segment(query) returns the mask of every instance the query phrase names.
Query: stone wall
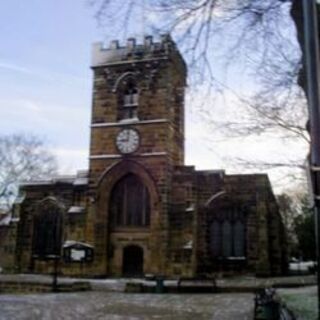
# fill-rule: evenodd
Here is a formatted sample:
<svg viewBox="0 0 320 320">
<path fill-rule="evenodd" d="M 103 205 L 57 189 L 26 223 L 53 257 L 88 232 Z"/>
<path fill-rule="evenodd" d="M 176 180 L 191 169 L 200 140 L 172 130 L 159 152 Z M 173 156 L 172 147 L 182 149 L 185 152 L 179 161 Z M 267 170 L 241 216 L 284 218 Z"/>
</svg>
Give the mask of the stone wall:
<svg viewBox="0 0 320 320">
<path fill-rule="evenodd" d="M 60 181 L 39 185 L 27 185 L 22 187 L 20 191 L 26 194 L 25 200 L 20 204 L 20 220 L 18 226 L 18 233 L 16 239 L 16 262 L 19 273 L 20 272 L 50 273 L 53 269 L 51 261 L 47 262 L 39 261 L 33 258 L 32 253 L 34 219 L 39 203 L 48 197 L 54 197 L 64 207 L 63 222 L 63 235 L 62 242 L 71 241 L 87 242 L 87 213 L 86 206 L 87 198 L 86 189 L 82 186 L 73 186 L 74 179 L 70 181 Z M 67 265 L 64 270 L 64 263 L 62 263 L 62 272 L 66 274 L 71 274 L 78 273 L 79 269 L 76 265 L 72 266 Z M 83 211 L 79 212 L 72 212 L 71 207 L 83 207 Z M 71 269 L 78 270 L 75 272 Z"/>
<path fill-rule="evenodd" d="M 14 272 L 16 269 L 16 244 L 17 228 L 17 224 L 15 223 L 9 223 L 8 225 L 4 225 L 0 226 L 0 244 L 1 242 L 0 249 L 0 269 L 4 272 Z"/>
<path fill-rule="evenodd" d="M 200 207 L 198 222 L 199 226 L 198 230 L 197 251 L 197 267 L 198 273 L 220 272 L 224 274 L 230 272 L 252 272 L 258 275 L 280 274 L 282 270 L 281 265 L 285 255 L 284 248 L 285 244 L 279 245 L 281 240 L 280 236 L 283 230 L 276 202 L 272 192 L 268 178 L 264 175 L 235 175 L 231 176 L 224 176 L 216 186 L 217 191 L 212 193 L 209 197 L 210 189 L 209 185 L 204 183 L 203 176 L 201 180 L 202 189 L 207 187 L 207 192 L 201 191 L 200 195 L 207 194 L 209 201 Z M 208 229 L 211 223 L 211 218 L 216 213 L 224 209 L 222 208 L 237 208 L 244 211 L 246 216 L 246 260 L 236 262 L 232 261 L 216 261 L 211 257 L 209 247 Z M 211 174 L 211 180 L 217 179 L 217 175 Z M 206 173 L 209 179 L 210 174 Z"/>
</svg>

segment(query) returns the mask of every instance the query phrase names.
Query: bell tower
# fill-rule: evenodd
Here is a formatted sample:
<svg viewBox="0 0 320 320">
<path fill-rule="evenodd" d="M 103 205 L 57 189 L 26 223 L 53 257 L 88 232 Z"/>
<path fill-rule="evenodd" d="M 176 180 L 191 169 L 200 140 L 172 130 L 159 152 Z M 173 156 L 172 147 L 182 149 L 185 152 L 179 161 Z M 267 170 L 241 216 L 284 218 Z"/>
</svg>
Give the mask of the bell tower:
<svg viewBox="0 0 320 320">
<path fill-rule="evenodd" d="M 159 156 L 166 157 L 171 165 L 183 165 L 184 159 L 184 93 L 186 82 L 186 69 L 184 61 L 171 38 L 167 35 L 162 37 L 161 42 L 154 43 L 151 36 L 145 38 L 144 44 L 137 45 L 135 39 L 128 39 L 126 46 L 120 47 L 118 41 L 112 41 L 108 49 L 104 48 L 101 43 L 95 44 L 93 48 L 92 68 L 94 72 L 93 99 L 91 129 L 90 162 L 90 178 L 92 183 L 96 182 L 103 171 L 113 162 L 123 158 L 142 159 Z"/>
<path fill-rule="evenodd" d="M 92 207 L 92 215 L 96 247 L 101 249 L 97 256 L 99 262 L 104 265 L 107 274 L 119 275 L 127 266 L 121 266 L 124 262 L 124 245 L 140 246 L 144 260 L 143 272 L 165 272 L 166 256 L 166 242 L 168 238 L 168 211 L 170 204 L 172 177 L 175 166 L 182 166 L 184 162 L 184 94 L 186 83 L 186 65 L 170 36 L 164 35 L 159 42 L 154 42 L 151 36 L 145 37 L 143 44 L 137 44 L 135 38 L 128 39 L 126 46 L 120 46 L 118 41 L 112 41 L 110 47 L 105 49 L 101 43 L 93 45 L 92 67 L 94 74 L 90 150 L 89 183 L 92 196 L 96 200 Z M 134 213 L 128 212 L 117 218 L 113 217 L 123 209 L 109 202 L 115 198 L 112 189 L 128 190 L 130 181 L 140 180 L 145 187 L 150 203 L 140 210 L 150 210 L 150 224 L 138 225 L 132 221 L 146 221 L 138 212 L 139 218 L 131 217 Z M 139 203 L 144 196 L 142 194 L 132 201 L 131 195 L 121 200 L 125 203 Z M 113 221 L 122 221 L 123 225 L 117 226 Z M 131 175 L 126 183 L 125 176 L 134 174 L 136 178 Z M 139 234 L 139 241 L 134 237 Z"/>
</svg>

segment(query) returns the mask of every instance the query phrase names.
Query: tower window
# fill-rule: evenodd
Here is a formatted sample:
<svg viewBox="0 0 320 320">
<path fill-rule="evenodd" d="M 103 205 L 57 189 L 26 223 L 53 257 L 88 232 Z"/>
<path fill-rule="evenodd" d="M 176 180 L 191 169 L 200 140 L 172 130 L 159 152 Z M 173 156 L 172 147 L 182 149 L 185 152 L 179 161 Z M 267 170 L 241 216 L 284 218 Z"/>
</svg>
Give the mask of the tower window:
<svg viewBox="0 0 320 320">
<path fill-rule="evenodd" d="M 138 99 L 139 99 L 138 89 L 137 88 L 134 81 L 132 79 L 128 79 L 125 85 L 123 90 L 120 90 L 119 103 L 119 107 L 118 105 L 119 110 L 118 115 L 118 120 L 135 119 L 137 118 Z"/>
<path fill-rule="evenodd" d="M 148 189 L 146 187 L 136 175 L 132 174 L 128 174 L 117 183 L 114 188 L 111 195 L 110 209 L 111 219 L 114 226 L 146 226 L 150 225 L 150 201 Z"/>
<path fill-rule="evenodd" d="M 138 105 L 138 92 L 136 88 L 131 84 L 126 90 L 124 93 L 124 107 L 126 107 L 130 108 Z"/>
</svg>

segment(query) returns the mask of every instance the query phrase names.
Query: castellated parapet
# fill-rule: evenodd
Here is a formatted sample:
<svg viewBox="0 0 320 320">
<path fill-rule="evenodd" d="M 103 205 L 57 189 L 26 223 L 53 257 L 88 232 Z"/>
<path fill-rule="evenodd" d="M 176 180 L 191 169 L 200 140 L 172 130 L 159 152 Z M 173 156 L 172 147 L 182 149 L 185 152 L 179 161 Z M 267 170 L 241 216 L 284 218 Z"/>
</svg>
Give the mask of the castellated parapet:
<svg viewBox="0 0 320 320">
<path fill-rule="evenodd" d="M 102 42 L 94 43 L 92 49 L 92 67 L 97 67 L 106 65 L 126 63 L 129 61 L 139 62 L 140 60 L 167 59 L 169 54 L 173 53 L 179 57 L 184 62 L 182 57 L 177 49 L 175 44 L 168 33 L 166 35 L 162 35 L 159 42 L 154 42 L 152 36 L 145 36 L 143 44 L 138 44 L 135 38 L 129 38 L 125 46 L 121 46 L 118 40 L 111 41 L 109 46 L 107 49 Z"/>
</svg>

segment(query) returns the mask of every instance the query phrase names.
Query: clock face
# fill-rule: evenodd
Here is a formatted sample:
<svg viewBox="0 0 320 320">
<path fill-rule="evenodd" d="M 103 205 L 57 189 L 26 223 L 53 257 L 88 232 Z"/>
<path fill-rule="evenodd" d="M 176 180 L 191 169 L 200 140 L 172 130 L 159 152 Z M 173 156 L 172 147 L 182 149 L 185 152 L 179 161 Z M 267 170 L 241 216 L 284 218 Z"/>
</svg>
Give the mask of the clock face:
<svg viewBox="0 0 320 320">
<path fill-rule="evenodd" d="M 139 135 L 137 131 L 132 129 L 124 129 L 118 133 L 116 140 L 116 144 L 118 149 L 121 153 L 128 154 L 133 152 L 136 151 L 139 145 Z"/>
</svg>

